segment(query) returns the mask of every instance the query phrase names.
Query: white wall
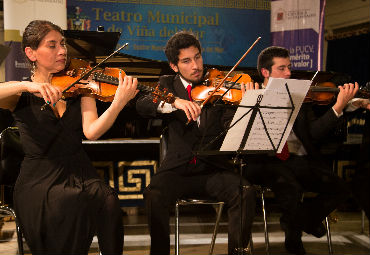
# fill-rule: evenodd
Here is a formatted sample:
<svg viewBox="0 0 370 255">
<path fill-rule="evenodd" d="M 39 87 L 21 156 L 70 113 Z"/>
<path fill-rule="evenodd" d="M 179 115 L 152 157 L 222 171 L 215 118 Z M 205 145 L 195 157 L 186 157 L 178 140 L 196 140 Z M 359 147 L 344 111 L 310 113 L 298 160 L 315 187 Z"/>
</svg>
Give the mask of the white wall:
<svg viewBox="0 0 370 255">
<path fill-rule="evenodd" d="M 369 22 L 370 18 L 370 0 L 326 0 L 325 21 L 325 30 L 329 33 L 334 29 L 350 26 L 367 22 Z"/>
<path fill-rule="evenodd" d="M 370 0 L 326 0 L 325 18 L 324 22 L 325 32 L 325 36 L 333 34 L 333 30 L 352 26 L 368 22 L 370 22 Z M 328 43 L 327 40 L 324 40 L 323 64 L 324 72 L 326 65 L 327 47 Z"/>
</svg>

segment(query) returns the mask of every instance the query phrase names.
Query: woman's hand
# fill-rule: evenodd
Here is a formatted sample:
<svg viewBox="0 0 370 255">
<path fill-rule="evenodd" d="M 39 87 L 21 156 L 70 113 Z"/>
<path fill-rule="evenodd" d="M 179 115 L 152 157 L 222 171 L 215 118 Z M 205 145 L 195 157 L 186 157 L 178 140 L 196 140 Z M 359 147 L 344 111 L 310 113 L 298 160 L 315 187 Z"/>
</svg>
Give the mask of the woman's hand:
<svg viewBox="0 0 370 255">
<path fill-rule="evenodd" d="M 138 80 L 129 76 L 122 77 L 121 72 L 119 75 L 119 84 L 116 91 L 114 98 L 111 104 L 108 109 L 103 112 L 100 116 L 98 116 L 95 99 L 90 97 L 82 97 L 81 104 L 82 115 L 83 131 L 87 139 L 91 140 L 95 140 L 102 136 L 113 124 L 120 112 L 123 108 L 129 101 L 135 97 L 138 92 L 137 87 Z"/>
<path fill-rule="evenodd" d="M 62 93 L 60 89 L 48 83 L 42 83 L 26 81 L 22 81 L 21 84 L 25 86 L 27 91 L 34 94 L 35 95 L 44 99 L 46 103 L 51 104 L 55 104 L 62 97 Z"/>
<path fill-rule="evenodd" d="M 176 98 L 174 103 L 173 104 L 174 107 L 178 109 L 180 109 L 184 111 L 189 121 L 192 120 L 196 121 L 199 116 L 201 112 L 201 109 L 199 105 L 194 102 L 178 98 Z"/>
<path fill-rule="evenodd" d="M 119 84 L 115 94 L 114 100 L 112 101 L 112 105 L 114 105 L 121 109 L 132 99 L 135 97 L 138 92 L 137 87 L 138 82 L 137 78 L 132 78 L 134 77 L 128 76 L 122 77 L 122 73 L 120 71 L 119 76 Z"/>
</svg>

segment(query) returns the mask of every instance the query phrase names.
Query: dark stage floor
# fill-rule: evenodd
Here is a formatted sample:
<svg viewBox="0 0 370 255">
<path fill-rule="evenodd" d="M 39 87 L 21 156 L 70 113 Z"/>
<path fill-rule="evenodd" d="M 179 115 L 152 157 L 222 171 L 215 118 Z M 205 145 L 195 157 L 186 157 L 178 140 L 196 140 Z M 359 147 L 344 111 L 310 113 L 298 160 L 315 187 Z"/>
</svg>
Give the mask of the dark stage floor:
<svg viewBox="0 0 370 255">
<path fill-rule="evenodd" d="M 195 255 L 208 254 L 209 247 L 215 219 L 214 209 L 208 205 L 206 209 L 196 208 L 188 208 L 182 207 L 180 210 L 180 250 L 181 254 L 190 254 Z M 337 211 L 331 216 L 337 217 L 338 221 L 331 224 L 333 248 L 334 254 L 370 254 L 368 221 L 365 217 L 365 230 L 362 234 L 361 219 L 361 211 Z M 126 215 L 124 216 L 125 230 L 125 241 L 124 254 L 138 254 L 142 255 L 149 254 L 150 236 L 149 238 L 145 214 L 140 210 L 133 208 L 126 209 Z M 268 221 L 270 241 L 270 254 L 288 254 L 284 248 L 284 233 L 280 230 L 278 212 L 268 212 Z M 14 221 L 6 221 L 2 229 L 0 244 L 0 254 L 17 254 L 17 247 Z M 328 254 L 328 249 L 326 236 L 319 239 L 304 233 L 303 240 L 307 254 Z M 253 254 L 266 254 L 263 227 L 262 214 L 257 214 L 253 228 L 253 236 L 254 250 Z M 226 214 L 223 214 L 216 242 L 214 254 L 227 254 L 227 227 Z M 96 238 L 95 237 L 89 254 L 99 254 Z M 174 218 L 171 218 L 171 225 L 174 231 Z M 170 243 L 174 244 L 174 237 L 172 234 Z M 30 254 L 26 245 L 25 250 L 26 254 Z M 172 247 L 172 254 L 174 254 L 173 245 Z"/>
</svg>

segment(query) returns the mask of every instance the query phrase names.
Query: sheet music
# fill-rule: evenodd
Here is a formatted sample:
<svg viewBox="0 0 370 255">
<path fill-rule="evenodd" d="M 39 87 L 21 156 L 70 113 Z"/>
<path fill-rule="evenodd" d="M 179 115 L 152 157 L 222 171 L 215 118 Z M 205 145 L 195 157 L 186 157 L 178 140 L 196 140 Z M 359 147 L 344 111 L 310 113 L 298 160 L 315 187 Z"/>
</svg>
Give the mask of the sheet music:
<svg viewBox="0 0 370 255">
<path fill-rule="evenodd" d="M 259 106 L 282 107 L 292 107 L 285 85 L 287 84 L 295 108 L 291 116 L 292 109 L 278 109 L 260 108 L 261 113 L 265 123 L 268 132 L 274 146 L 272 146 L 264 127 L 263 123 L 259 114 L 256 116 L 246 143 L 243 150 L 273 150 L 273 147 L 278 148 L 277 152 L 281 152 L 282 148 L 288 137 L 292 128 L 297 115 L 310 86 L 311 81 L 307 80 L 283 79 L 279 78 L 270 78 L 268 83 L 265 89 L 257 90 L 250 90 L 246 92 L 239 106 L 250 106 L 248 107 L 238 107 L 231 124 L 232 125 L 244 115 L 246 115 L 238 122 L 228 132 L 219 151 L 234 151 L 238 150 L 242 141 L 245 131 L 250 119 L 251 113 L 251 107 L 256 104 L 258 95 L 264 95 Z"/>
</svg>

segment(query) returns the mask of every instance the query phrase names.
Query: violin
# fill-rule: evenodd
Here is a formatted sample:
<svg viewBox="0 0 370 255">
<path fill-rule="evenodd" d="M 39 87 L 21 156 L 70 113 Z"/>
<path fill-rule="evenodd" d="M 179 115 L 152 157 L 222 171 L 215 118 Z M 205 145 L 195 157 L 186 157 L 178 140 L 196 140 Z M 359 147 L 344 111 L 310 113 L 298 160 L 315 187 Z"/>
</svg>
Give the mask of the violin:
<svg viewBox="0 0 370 255">
<path fill-rule="evenodd" d="M 116 54 L 122 49 L 128 45 L 128 43 L 126 43 L 112 53 L 98 64 L 92 68 L 90 66 L 86 61 L 79 59 L 71 59 L 65 70 L 53 75 L 51 84 L 61 89 L 62 91 L 62 99 L 79 95 L 91 96 L 105 102 L 111 102 L 113 99 L 117 88 L 119 84 L 119 73 L 125 75 L 124 71 L 117 68 L 111 68 L 97 69 L 101 65 Z M 137 88 L 142 91 L 151 92 L 153 96 L 153 102 L 155 103 L 159 100 L 163 101 L 162 107 L 165 102 L 172 104 L 175 100 L 173 93 L 167 93 L 167 90 L 160 91 L 159 84 L 154 88 L 149 86 L 138 84 Z M 43 111 L 50 103 L 45 103 L 41 108 Z"/>
<path fill-rule="evenodd" d="M 194 87 L 191 92 L 192 100 L 198 102 L 202 102 L 210 96 L 213 93 L 212 97 L 209 102 L 213 102 L 221 97 L 224 102 L 235 105 L 239 104 L 242 98 L 241 83 L 246 83 L 252 81 L 251 77 L 247 74 L 237 74 L 231 77 L 227 77 L 224 82 L 222 87 L 219 87 L 220 82 L 224 79 L 225 75 L 220 71 L 212 67 L 205 75 L 205 80 L 202 85 Z"/>
<path fill-rule="evenodd" d="M 198 94 L 203 95 L 198 97 L 198 102 L 201 102 L 200 105 L 201 108 L 206 104 L 211 101 L 215 101 L 213 100 L 218 97 L 225 96 L 228 91 L 226 90 L 222 93 L 219 92 L 223 90 L 222 86 L 230 76 L 231 74 L 235 69 L 241 62 L 249 53 L 261 38 L 262 37 L 258 37 L 255 41 L 243 55 L 231 69 L 226 75 L 220 75 L 219 79 L 221 76 L 223 77 L 219 82 L 215 83 L 215 86 L 211 86 L 210 90 L 202 88 L 205 90 L 205 93 L 200 93 L 202 92 L 198 91 Z M 230 102 L 233 101 L 237 102 L 241 100 L 241 90 L 240 92 L 240 97 L 239 95 L 237 99 L 232 99 L 232 96 L 228 97 L 230 98 Z M 215 76 L 219 76 L 219 73 L 215 71 Z M 194 92 L 195 99 L 196 97 L 197 99 L 197 92 Z M 235 77 L 237 78 L 233 81 L 237 81 L 237 80 L 242 77 Z"/>
<path fill-rule="evenodd" d="M 119 73 L 121 73 L 123 77 L 126 75 L 124 71 L 118 68 L 110 68 L 106 67 L 103 69 L 97 69 L 91 72 L 91 68 L 87 61 L 79 59 L 71 59 L 65 70 L 62 71 L 53 75 L 51 83 L 54 86 L 59 88 L 63 94 L 62 99 L 70 97 L 74 97 L 79 95 L 90 96 L 104 102 L 112 102 L 119 83 Z M 154 87 L 138 84 L 137 89 L 144 92 L 152 93 L 153 97 L 153 102 L 155 103 L 159 100 L 169 103 L 173 103 L 176 98 L 165 90 L 161 91 L 158 86 Z M 74 84 L 74 87 L 69 85 Z"/>
<path fill-rule="evenodd" d="M 322 82 L 324 83 L 319 83 L 314 86 L 311 86 L 306 96 L 305 95 L 304 103 L 312 102 L 313 103 L 320 105 L 327 105 L 333 102 L 337 93 L 341 90 L 338 89 L 335 84 L 331 82 Z M 366 88 L 360 88 L 357 93 L 355 97 L 366 98 L 370 98 L 370 91 Z"/>
</svg>

